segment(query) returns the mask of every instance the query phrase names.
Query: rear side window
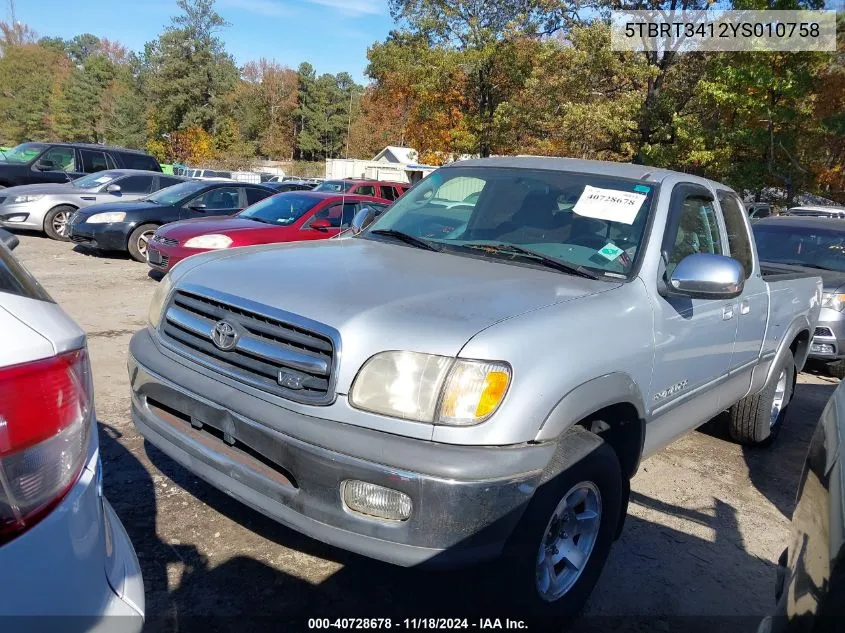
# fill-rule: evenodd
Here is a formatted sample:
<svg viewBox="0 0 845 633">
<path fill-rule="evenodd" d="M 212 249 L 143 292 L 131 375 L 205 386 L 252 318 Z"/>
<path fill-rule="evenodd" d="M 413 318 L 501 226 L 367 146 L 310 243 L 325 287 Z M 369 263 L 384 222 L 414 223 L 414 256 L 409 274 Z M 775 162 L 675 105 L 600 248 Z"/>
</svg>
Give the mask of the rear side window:
<svg viewBox="0 0 845 633">
<path fill-rule="evenodd" d="M 84 173 L 92 173 L 104 170 L 109 168 L 106 160 L 106 156 L 104 152 L 87 150 L 82 149 L 80 152 L 82 159 Z"/>
<path fill-rule="evenodd" d="M 5 246 L 0 245 L 0 293 L 6 293 L 38 300 L 53 302 L 53 300 L 41 286 L 22 266 Z"/>
<path fill-rule="evenodd" d="M 750 241 L 743 216 L 744 214 L 741 203 L 736 196 L 728 192 L 719 191 L 718 197 L 722 211 L 727 233 L 730 256 L 740 262 L 743 266 L 746 278 L 749 278 L 753 269 L 753 259 Z"/>
<path fill-rule="evenodd" d="M 273 192 L 262 189 L 251 187 L 246 188 L 247 204 L 248 206 L 253 204 L 268 197 L 268 196 L 273 195 Z"/>
<path fill-rule="evenodd" d="M 161 170 L 159 163 L 152 157 L 144 154 L 126 153 L 121 153 L 120 157 L 124 163 L 124 167 L 128 169 L 134 169 L 160 172 Z"/>
<path fill-rule="evenodd" d="M 375 185 L 359 185 L 354 191 L 355 194 L 364 196 L 368 196 L 377 197 Z"/>
<path fill-rule="evenodd" d="M 165 188 L 182 183 L 185 180 L 173 178 L 162 176 L 159 179 L 158 189 L 162 189 Z"/>
<path fill-rule="evenodd" d="M 380 185 L 381 193 L 381 197 L 391 201 L 396 199 L 397 195 L 395 190 L 392 186 Z"/>
<path fill-rule="evenodd" d="M 138 175 L 134 176 L 130 176 L 119 180 L 114 184 L 120 185 L 122 193 L 137 194 L 149 193 L 152 188 L 153 180 L 153 176 L 143 176 Z"/>
</svg>

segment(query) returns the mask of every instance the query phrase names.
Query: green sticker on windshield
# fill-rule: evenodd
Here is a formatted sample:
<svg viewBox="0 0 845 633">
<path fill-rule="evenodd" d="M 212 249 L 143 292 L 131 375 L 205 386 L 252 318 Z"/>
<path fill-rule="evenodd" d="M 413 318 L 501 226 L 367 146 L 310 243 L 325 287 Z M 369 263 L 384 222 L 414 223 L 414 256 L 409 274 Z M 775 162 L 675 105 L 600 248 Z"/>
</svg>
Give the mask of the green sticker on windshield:
<svg viewBox="0 0 845 633">
<path fill-rule="evenodd" d="M 643 185 L 637 185 L 634 187 L 634 191 L 642 193 L 649 193 L 650 191 L 650 187 Z"/>
<path fill-rule="evenodd" d="M 609 242 L 596 253 L 610 261 L 616 260 L 624 251 L 611 243 Z"/>
</svg>

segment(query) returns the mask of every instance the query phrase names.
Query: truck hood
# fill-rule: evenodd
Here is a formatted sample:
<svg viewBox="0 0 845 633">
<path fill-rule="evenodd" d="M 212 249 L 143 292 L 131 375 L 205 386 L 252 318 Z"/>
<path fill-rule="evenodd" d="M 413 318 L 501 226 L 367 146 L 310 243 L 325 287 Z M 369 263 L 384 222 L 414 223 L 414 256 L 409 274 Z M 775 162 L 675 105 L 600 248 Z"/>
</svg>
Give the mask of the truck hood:
<svg viewBox="0 0 845 633">
<path fill-rule="evenodd" d="M 618 287 L 619 283 L 584 279 L 560 272 L 422 250 L 365 239 L 348 239 L 249 247 L 190 257 L 184 264 L 192 263 L 182 276 L 175 268 L 177 287 L 189 285 L 198 290 L 209 289 L 276 308 L 329 325 L 340 333 L 342 344 L 342 365 L 337 388 L 342 394 L 363 362 L 375 353 L 386 350 L 410 350 L 453 356 L 478 332 L 498 322 L 556 303 L 565 302 Z"/>
</svg>

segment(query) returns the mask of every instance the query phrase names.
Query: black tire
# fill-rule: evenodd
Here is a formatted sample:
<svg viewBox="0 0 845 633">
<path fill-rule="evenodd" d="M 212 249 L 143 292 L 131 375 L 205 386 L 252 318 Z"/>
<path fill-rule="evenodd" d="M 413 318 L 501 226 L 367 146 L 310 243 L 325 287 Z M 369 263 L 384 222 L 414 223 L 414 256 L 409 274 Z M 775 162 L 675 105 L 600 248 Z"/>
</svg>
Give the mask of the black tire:
<svg viewBox="0 0 845 633">
<path fill-rule="evenodd" d="M 787 350 L 785 357 L 776 371 L 776 379 L 758 394 L 745 397 L 729 409 L 729 431 L 732 438 L 741 444 L 753 446 L 763 446 L 771 444 L 780 432 L 787 410 L 792 398 L 796 377 L 794 359 L 791 351 Z M 773 421 L 775 398 L 782 371 L 784 375 L 784 392 L 782 404 Z"/>
<path fill-rule="evenodd" d="M 839 379 L 845 379 L 845 361 L 841 360 L 838 360 L 833 362 L 828 363 L 826 367 L 828 372 L 830 375 Z"/>
<path fill-rule="evenodd" d="M 128 241 L 128 250 L 133 259 L 140 262 L 146 262 L 146 244 L 155 232 L 159 226 L 155 224 L 144 224 L 135 228 L 131 234 Z M 147 238 L 145 243 L 143 238 Z"/>
<path fill-rule="evenodd" d="M 77 209 L 69 205 L 60 205 L 49 210 L 45 216 L 43 225 L 44 231 L 50 238 L 59 241 L 70 241 L 69 223 L 70 218 Z"/>
<path fill-rule="evenodd" d="M 623 506 L 623 477 L 617 456 L 611 447 L 603 443 L 580 461 L 538 488 L 509 542 L 505 551 L 507 580 L 514 597 L 513 607 L 526 614 L 539 616 L 576 617 L 583 607 L 600 575 L 615 537 Z M 538 559 L 544 537 L 559 504 L 569 492 L 587 481 L 598 490 L 601 501 L 598 530 L 593 547 L 573 584 L 560 596 L 552 600 L 540 596 L 538 573 Z M 557 567 L 566 563 L 558 563 Z"/>
</svg>

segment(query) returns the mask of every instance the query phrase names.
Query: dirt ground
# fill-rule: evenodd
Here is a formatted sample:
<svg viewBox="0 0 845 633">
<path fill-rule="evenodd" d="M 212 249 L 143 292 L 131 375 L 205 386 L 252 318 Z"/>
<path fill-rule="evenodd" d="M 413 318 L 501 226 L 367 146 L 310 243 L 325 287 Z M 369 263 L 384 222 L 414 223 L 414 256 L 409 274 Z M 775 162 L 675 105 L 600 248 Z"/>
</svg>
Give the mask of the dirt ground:
<svg viewBox="0 0 845 633">
<path fill-rule="evenodd" d="M 130 423 L 126 352 L 131 333 L 144 326 L 149 299 L 157 282 L 147 275 L 147 266 L 121 257 L 94 255 L 36 235 L 22 235 L 17 255 L 64 308 L 87 331 L 94 373 L 106 493 L 128 530 L 142 565 L 146 584 L 147 631 L 224 630 L 255 631 L 256 615 L 279 631 L 307 630 L 307 618 L 330 616 L 410 617 L 428 615 L 440 604 L 456 615 L 465 606 L 495 605 L 505 586 L 492 586 L 494 576 L 483 568 L 449 573 L 399 569 L 340 551 L 280 526 L 198 480 L 142 439 Z M 754 630 L 760 618 L 772 608 L 777 558 L 785 546 L 795 491 L 807 445 L 819 414 L 838 381 L 820 374 L 803 373 L 777 445 L 765 450 L 748 450 L 727 441 L 722 421 L 716 419 L 645 462 L 633 482 L 633 494 L 624 533 L 614 548 L 578 628 L 602 630 Z"/>
</svg>

